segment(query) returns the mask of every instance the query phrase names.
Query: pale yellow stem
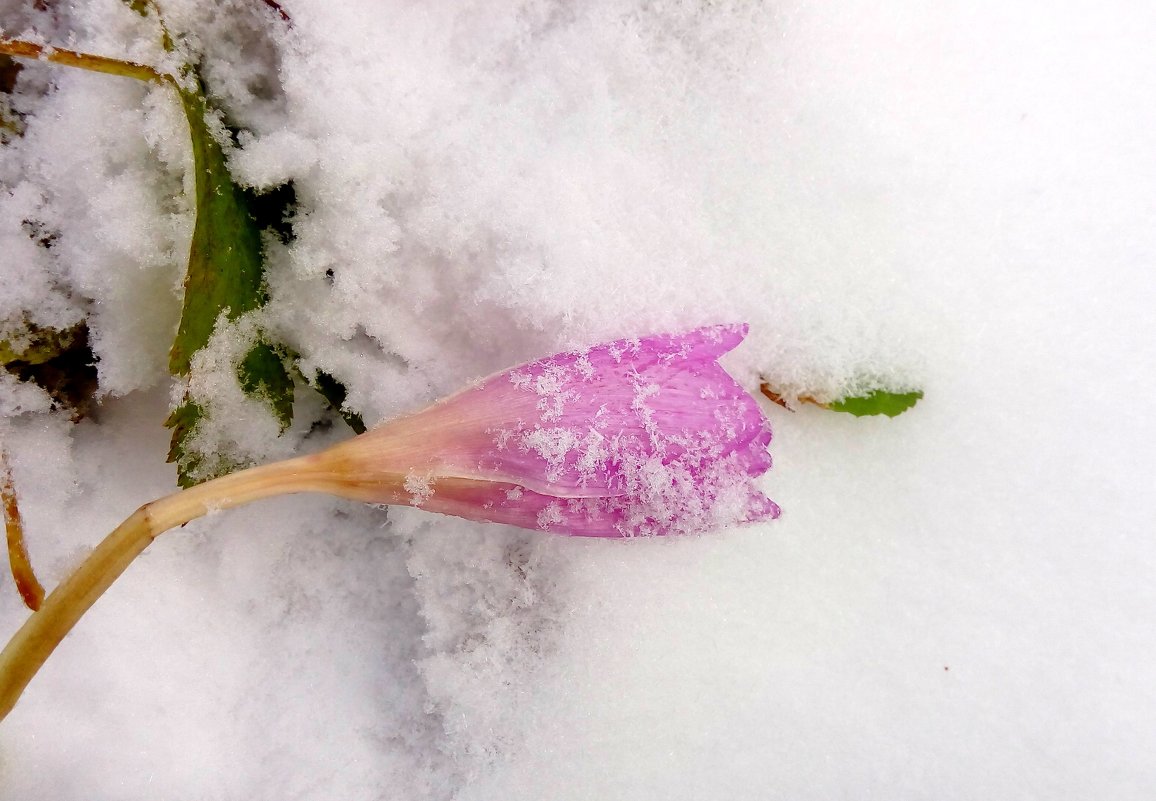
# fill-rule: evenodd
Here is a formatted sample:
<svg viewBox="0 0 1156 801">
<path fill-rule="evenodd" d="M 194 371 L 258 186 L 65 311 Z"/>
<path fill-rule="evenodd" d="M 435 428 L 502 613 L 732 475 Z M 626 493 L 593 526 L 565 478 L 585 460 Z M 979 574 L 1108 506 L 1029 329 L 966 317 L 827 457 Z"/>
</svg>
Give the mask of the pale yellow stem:
<svg viewBox="0 0 1156 801">
<path fill-rule="evenodd" d="M 47 596 L 39 610 L 30 616 L 0 653 L 0 720 L 8 714 L 39 669 L 82 616 L 158 535 L 214 510 L 225 509 L 270 496 L 311 491 L 333 491 L 338 484 L 325 454 L 317 454 L 253 468 L 210 481 L 146 504 L 136 511 L 101 542 L 75 571 Z"/>
</svg>

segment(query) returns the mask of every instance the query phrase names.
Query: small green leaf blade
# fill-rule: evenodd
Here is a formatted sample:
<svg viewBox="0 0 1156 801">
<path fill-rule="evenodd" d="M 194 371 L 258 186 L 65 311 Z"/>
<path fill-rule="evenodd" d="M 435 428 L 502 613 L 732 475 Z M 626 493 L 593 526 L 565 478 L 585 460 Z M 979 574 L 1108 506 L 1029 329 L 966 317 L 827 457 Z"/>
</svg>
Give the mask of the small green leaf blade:
<svg viewBox="0 0 1156 801">
<path fill-rule="evenodd" d="M 200 482 L 194 477 L 197 473 L 202 461 L 201 457 L 191 449 L 186 447 L 188 437 L 192 434 L 203 415 L 202 407 L 190 400 L 186 400 L 170 413 L 164 424 L 173 431 L 166 461 L 176 464 L 178 485 L 186 489 Z"/>
<path fill-rule="evenodd" d="M 248 353 L 239 365 L 237 372 L 243 390 L 250 396 L 262 398 L 268 402 L 280 424 L 282 433 L 291 425 L 293 416 L 294 386 L 292 378 L 287 370 L 281 357 L 272 346 L 264 342 L 258 342 Z"/>
<path fill-rule="evenodd" d="M 861 396 L 843 398 L 825 405 L 827 409 L 834 411 L 847 413 L 858 417 L 880 415 L 894 417 L 911 408 L 922 398 L 924 393 L 920 390 L 902 393 L 890 392 L 883 390 L 875 390 Z"/>
</svg>

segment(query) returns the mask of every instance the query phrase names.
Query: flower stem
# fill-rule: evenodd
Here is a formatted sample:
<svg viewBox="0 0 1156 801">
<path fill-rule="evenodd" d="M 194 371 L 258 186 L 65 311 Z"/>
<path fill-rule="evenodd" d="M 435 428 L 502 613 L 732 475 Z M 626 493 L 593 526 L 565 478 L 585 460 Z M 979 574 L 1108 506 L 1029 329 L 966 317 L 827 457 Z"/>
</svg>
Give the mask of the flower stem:
<svg viewBox="0 0 1156 801">
<path fill-rule="evenodd" d="M 0 653 L 0 720 L 11 711 L 25 688 L 54 650 L 84 614 L 158 535 L 212 511 L 229 508 L 270 496 L 301 492 L 332 490 L 334 478 L 324 454 L 316 454 L 248 469 L 210 481 L 146 504 L 136 511 L 101 542 L 77 569 L 46 598 L 40 608 L 29 617 Z"/>
</svg>

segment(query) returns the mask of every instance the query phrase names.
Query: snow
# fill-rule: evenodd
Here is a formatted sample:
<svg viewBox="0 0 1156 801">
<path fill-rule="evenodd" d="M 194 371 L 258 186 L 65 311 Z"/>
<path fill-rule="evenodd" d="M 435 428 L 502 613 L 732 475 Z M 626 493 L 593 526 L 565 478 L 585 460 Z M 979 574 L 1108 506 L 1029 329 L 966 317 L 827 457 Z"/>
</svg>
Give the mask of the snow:
<svg viewBox="0 0 1156 801">
<path fill-rule="evenodd" d="M 292 179 L 300 202 L 290 244 L 271 243 L 270 304 L 259 325 L 349 386 L 348 404 L 371 421 L 413 410 L 512 364 L 597 342 L 720 322 L 749 321 L 752 333 L 723 363 L 751 391 L 763 375 L 780 391 L 825 397 L 882 384 L 926 390 L 915 409 L 891 421 L 764 405 L 775 429 L 774 466 L 759 485 L 784 508 L 780 520 L 693 537 L 593 542 L 302 495 L 208 516 L 160 538 L 79 624 L 0 727 L 0 798 L 745 799 L 1091 797 L 1146 798 L 1156 783 L 1156 629 L 1152 423 L 1156 149 L 1152 144 L 1156 12 L 1143 2 L 862 3 L 554 2 L 424 4 L 287 1 L 288 31 L 261 2 L 161 2 L 170 26 L 204 54 L 208 86 L 246 134 L 230 159 L 238 177 L 264 189 Z M 179 312 L 181 263 L 191 227 L 187 142 L 179 106 L 160 89 L 45 64 L 27 64 L 14 102 L 27 114 L 25 134 L 0 149 L 0 322 L 22 313 L 47 326 L 89 319 L 104 396 L 94 419 L 72 426 L 27 387 L 0 378 L 1 431 L 21 498 L 32 559 L 49 587 L 139 504 L 175 489 L 163 421 L 172 389 L 164 364 Z M 93 52 L 160 62 L 154 29 L 113 0 L 87 0 L 45 11 L 3 0 L 0 28 Z M 302 409 L 285 440 L 229 382 L 245 331 L 205 352 L 197 390 L 239 413 L 213 437 L 267 458 L 340 440 L 341 429 L 310 430 L 316 407 Z M 0 633 L 13 632 L 26 615 L 8 578 L 0 580 Z M 29 245 L 28 218 L 57 237 L 51 250 Z"/>
</svg>

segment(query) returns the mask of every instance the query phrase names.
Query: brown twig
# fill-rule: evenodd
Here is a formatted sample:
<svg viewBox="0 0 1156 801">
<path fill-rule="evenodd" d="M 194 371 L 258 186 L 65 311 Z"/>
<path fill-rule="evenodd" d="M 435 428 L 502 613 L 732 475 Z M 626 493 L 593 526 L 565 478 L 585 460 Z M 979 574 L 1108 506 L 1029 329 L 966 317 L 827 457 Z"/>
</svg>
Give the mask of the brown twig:
<svg viewBox="0 0 1156 801">
<path fill-rule="evenodd" d="M 760 386 L 761 393 L 778 405 L 789 411 L 796 411 L 787 402 L 782 395 L 773 390 L 768 383 L 762 383 Z M 829 404 L 825 402 L 820 401 L 813 397 L 808 395 L 802 395 L 794 398 L 794 402 L 811 404 L 825 409 L 829 409 Z"/>
</svg>

